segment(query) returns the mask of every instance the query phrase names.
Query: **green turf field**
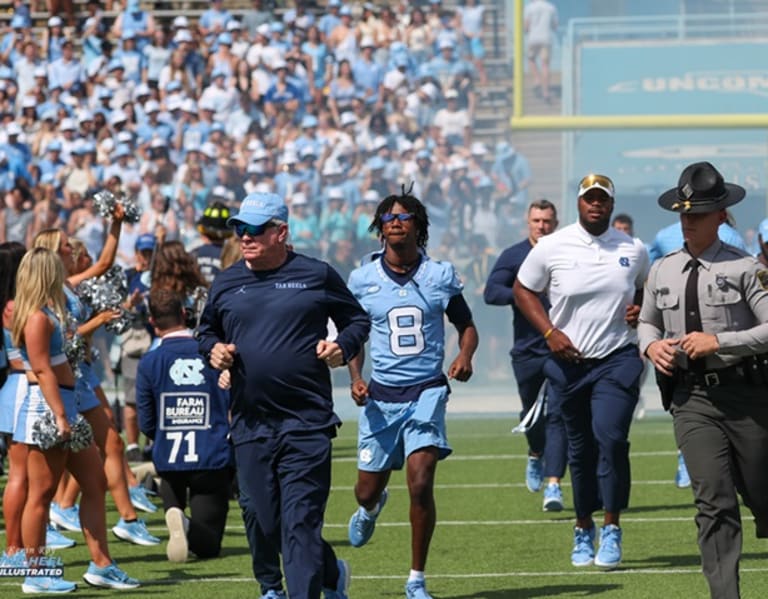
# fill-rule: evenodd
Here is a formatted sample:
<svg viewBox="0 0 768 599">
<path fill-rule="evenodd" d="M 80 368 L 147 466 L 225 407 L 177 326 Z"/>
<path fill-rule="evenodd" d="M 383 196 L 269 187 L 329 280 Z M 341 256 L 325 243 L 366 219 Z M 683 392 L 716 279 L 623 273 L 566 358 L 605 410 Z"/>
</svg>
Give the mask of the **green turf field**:
<svg viewBox="0 0 768 599">
<path fill-rule="evenodd" d="M 438 522 L 427 571 L 429 589 L 436 599 L 486 599 L 550 597 L 593 597 L 630 599 L 708 598 L 708 590 L 699 566 L 690 490 L 677 490 L 671 482 L 677 462 L 669 418 L 641 420 L 633 425 L 632 444 L 633 489 L 630 508 L 621 522 L 624 530 L 624 562 L 620 570 L 605 574 L 594 568 L 576 569 L 570 565 L 572 510 L 553 515 L 541 512 L 542 495 L 529 493 L 524 486 L 524 437 L 510 434 L 511 418 L 485 419 L 449 419 L 449 436 L 456 452 L 438 468 L 437 486 Z M 327 514 L 326 536 L 341 557 L 348 560 L 352 570 L 351 599 L 404 598 L 403 587 L 409 568 L 409 529 L 407 517 L 407 494 L 402 473 L 393 474 L 389 500 L 370 543 L 361 549 L 351 548 L 346 539 L 347 520 L 356 506 L 352 492 L 355 476 L 355 426 L 347 422 L 335 444 L 334 485 Z M 237 506 L 233 503 L 222 558 L 176 565 L 166 562 L 164 547 L 144 548 L 113 540 L 111 550 L 119 564 L 144 583 L 142 588 L 119 595 L 192 599 L 259 598 L 259 594 L 251 576 L 248 551 Z M 742 590 L 744 599 L 761 599 L 768 596 L 768 542 L 755 540 L 751 516 L 745 516 L 744 556 L 742 562 Z M 80 541 L 78 547 L 60 553 L 65 561 L 66 579 L 79 580 L 88 563 L 81 535 L 72 535 Z M 0 597 L 20 596 L 20 580 L 0 580 Z M 166 539 L 167 535 L 161 514 L 148 516 L 150 531 Z M 76 597 L 106 597 L 117 593 L 89 588 L 82 583 Z M 565 484 L 566 506 L 571 502 L 570 488 Z M 110 512 L 110 526 L 117 518 Z"/>
</svg>

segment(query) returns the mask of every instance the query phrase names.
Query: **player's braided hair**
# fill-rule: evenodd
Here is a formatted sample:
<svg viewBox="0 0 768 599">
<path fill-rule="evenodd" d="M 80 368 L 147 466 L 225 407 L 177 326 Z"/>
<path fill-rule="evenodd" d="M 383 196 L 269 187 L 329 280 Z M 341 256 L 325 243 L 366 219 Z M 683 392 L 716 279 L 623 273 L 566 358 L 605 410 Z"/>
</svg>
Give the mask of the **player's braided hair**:
<svg viewBox="0 0 768 599">
<path fill-rule="evenodd" d="M 414 215 L 414 221 L 417 233 L 417 246 L 423 249 L 427 247 L 428 235 L 429 221 L 426 209 L 419 199 L 412 195 L 413 185 L 412 181 L 410 185 L 406 191 L 405 184 L 401 186 L 402 193 L 390 195 L 380 202 L 377 208 L 371 224 L 369 228 L 369 232 L 375 232 L 378 236 L 382 236 L 382 227 L 381 216 L 391 211 L 394 204 L 399 204 L 408 212 Z"/>
</svg>

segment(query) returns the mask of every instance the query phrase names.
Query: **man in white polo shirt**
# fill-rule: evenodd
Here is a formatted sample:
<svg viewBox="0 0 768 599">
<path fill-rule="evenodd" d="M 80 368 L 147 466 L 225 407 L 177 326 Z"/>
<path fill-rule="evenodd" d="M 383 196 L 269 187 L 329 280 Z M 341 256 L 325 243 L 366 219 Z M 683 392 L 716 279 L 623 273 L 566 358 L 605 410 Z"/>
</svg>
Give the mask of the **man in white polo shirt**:
<svg viewBox="0 0 768 599">
<path fill-rule="evenodd" d="M 578 222 L 540 239 L 521 265 L 514 287 L 515 301 L 527 320 L 542 333 L 552 354 L 544 366 L 544 372 L 558 399 L 567 431 L 576 520 L 571 561 L 574 566 L 597 565 L 611 570 L 621 564 L 622 532 L 619 526 L 620 512 L 628 506 L 630 487 L 629 449 L 628 435 L 634 409 L 639 397 L 639 381 L 643 366 L 637 347 L 636 327 L 643 284 L 649 269 L 649 259 L 643 243 L 609 226 L 614 204 L 614 185 L 607 176 L 590 174 L 580 181 L 578 196 Z M 592 513 L 604 507 L 605 511 L 598 553 L 594 550 L 595 528 Z M 551 307 L 548 315 L 537 296 L 547 289 Z"/>
</svg>

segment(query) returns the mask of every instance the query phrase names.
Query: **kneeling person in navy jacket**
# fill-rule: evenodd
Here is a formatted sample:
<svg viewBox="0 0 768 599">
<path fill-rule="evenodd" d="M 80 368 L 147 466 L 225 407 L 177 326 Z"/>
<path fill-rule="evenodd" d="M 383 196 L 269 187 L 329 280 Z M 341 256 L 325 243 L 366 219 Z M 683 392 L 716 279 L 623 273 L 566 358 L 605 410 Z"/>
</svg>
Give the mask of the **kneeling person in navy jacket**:
<svg viewBox="0 0 768 599">
<path fill-rule="evenodd" d="M 229 440 L 229 394 L 217 386 L 218 373 L 207 364 L 198 351 L 198 343 L 186 327 L 182 296 L 168 290 L 153 290 L 149 297 L 150 321 L 161 340 L 161 345 L 141 358 L 137 374 L 136 395 L 140 429 L 153 443 L 152 460 L 161 479 L 160 489 L 170 536 L 167 548 L 168 560 L 176 562 L 185 562 L 190 551 L 200 559 L 219 556 L 229 505 L 229 492 L 234 471 L 233 453 Z M 188 502 L 190 510 L 188 518 L 184 513 Z"/>
</svg>

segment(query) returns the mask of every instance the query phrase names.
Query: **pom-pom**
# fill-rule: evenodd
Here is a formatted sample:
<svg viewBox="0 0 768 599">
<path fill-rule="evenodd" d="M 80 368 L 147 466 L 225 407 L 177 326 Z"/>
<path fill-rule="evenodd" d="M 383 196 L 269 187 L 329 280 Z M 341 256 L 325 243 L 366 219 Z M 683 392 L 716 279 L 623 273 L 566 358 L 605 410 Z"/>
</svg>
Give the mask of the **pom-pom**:
<svg viewBox="0 0 768 599">
<path fill-rule="evenodd" d="M 32 441 L 43 450 L 47 450 L 64 443 L 64 439 L 60 436 L 53 413 L 47 409 L 33 424 L 32 431 Z"/>
<path fill-rule="evenodd" d="M 77 293 L 86 305 L 92 308 L 93 312 L 114 311 L 119 311 L 121 315 L 104 325 L 107 330 L 120 335 L 127 330 L 131 323 L 129 315 L 122 305 L 128 295 L 128 286 L 126 277 L 122 268 L 114 264 L 104 275 L 84 281 L 77 287 Z"/>
<path fill-rule="evenodd" d="M 75 332 L 71 336 L 67 336 L 64 342 L 64 352 L 71 367 L 76 377 L 80 378 L 82 374 L 78 365 L 85 360 L 86 354 L 86 344 L 84 338 Z"/>
<path fill-rule="evenodd" d="M 79 413 L 76 418 L 70 421 L 71 434 L 69 440 L 64 440 L 60 434 L 53 413 L 47 409 L 34 423 L 32 429 L 32 441 L 43 450 L 47 450 L 57 446 L 61 446 L 76 452 L 87 448 L 93 442 L 93 432 L 89 423 Z"/>
<path fill-rule="evenodd" d="M 108 217 L 113 214 L 116 204 L 121 204 L 124 208 L 125 213 L 124 220 L 130 223 L 136 223 L 140 221 L 142 211 L 135 198 L 130 198 L 123 194 L 116 195 L 106 189 L 93 194 L 94 205 L 99 214 L 104 217 Z"/>
<path fill-rule="evenodd" d="M 93 441 L 93 432 L 91 427 L 87 420 L 82 415 L 78 414 L 74 422 L 70 423 L 71 429 L 71 435 L 69 441 L 66 442 L 66 445 L 71 451 L 76 452 L 83 450 L 90 446 Z"/>
</svg>

